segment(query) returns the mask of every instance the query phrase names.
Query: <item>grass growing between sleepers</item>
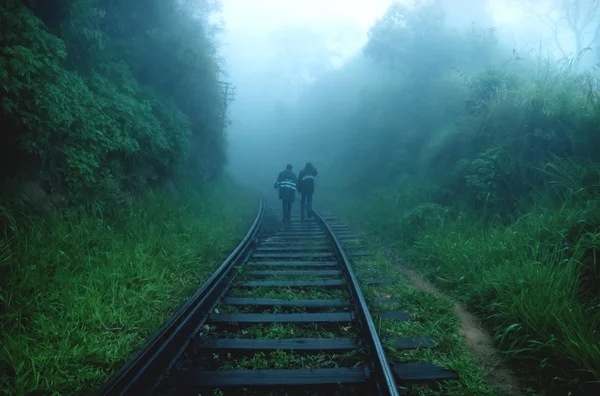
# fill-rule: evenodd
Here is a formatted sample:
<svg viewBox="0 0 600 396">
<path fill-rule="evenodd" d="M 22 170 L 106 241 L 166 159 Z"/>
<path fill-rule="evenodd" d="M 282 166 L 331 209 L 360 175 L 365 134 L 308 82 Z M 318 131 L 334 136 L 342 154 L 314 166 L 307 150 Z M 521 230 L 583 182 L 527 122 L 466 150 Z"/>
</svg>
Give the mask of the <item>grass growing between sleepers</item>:
<svg viewBox="0 0 600 396">
<path fill-rule="evenodd" d="M 220 369 L 225 370 L 234 370 L 245 369 L 249 370 L 276 369 L 318 369 L 344 367 L 350 367 L 361 364 L 364 360 L 361 350 L 355 350 L 344 353 L 307 353 L 291 351 L 280 351 L 270 352 L 257 352 L 249 356 L 233 358 L 224 354 L 215 357 L 215 360 L 222 360 Z"/>
<path fill-rule="evenodd" d="M 211 369 L 228 370 L 244 369 L 249 370 L 272 369 L 309 369 L 343 367 L 351 367 L 364 361 L 364 357 L 361 350 L 343 352 L 310 352 L 281 350 L 270 352 L 249 351 L 243 354 L 222 353 L 209 355 L 207 361 Z M 217 338 L 283 339 L 288 338 L 354 338 L 357 330 L 352 322 L 342 323 L 274 323 L 256 324 L 206 325 L 200 337 Z M 321 287 L 256 287 L 252 288 L 234 287 L 228 292 L 227 297 L 236 297 L 295 300 L 300 299 L 310 300 L 323 299 L 349 300 L 346 286 L 329 288 Z M 248 266 L 240 269 L 236 281 L 262 280 L 267 281 L 279 281 L 324 280 L 342 277 L 336 276 L 317 277 L 312 274 L 304 275 L 268 276 L 255 277 L 247 274 Z M 263 309 L 259 307 L 239 307 L 220 305 L 216 310 L 221 313 L 245 313 L 249 312 L 272 313 L 303 313 L 308 311 L 301 307 L 291 308 L 275 307 Z M 331 308 L 314 310 L 310 312 L 348 312 L 347 307 Z M 252 267 L 252 271 L 260 268 Z"/>
<path fill-rule="evenodd" d="M 113 372 L 184 303 L 191 293 L 205 281 L 247 231 L 256 211 L 256 198 L 225 181 L 206 188 L 201 192 L 188 191 L 175 198 L 151 193 L 138 202 L 129 201 L 121 210 L 117 221 L 104 219 L 100 210 L 93 213 L 76 209 L 67 209 L 59 221 L 43 221 L 32 218 L 19 222 L 5 209 L 2 213 L 8 220 L 7 238 L 0 241 L 0 316 L 0 394 L 23 394 L 29 392 L 64 394 L 83 394 L 102 385 Z"/>
</svg>

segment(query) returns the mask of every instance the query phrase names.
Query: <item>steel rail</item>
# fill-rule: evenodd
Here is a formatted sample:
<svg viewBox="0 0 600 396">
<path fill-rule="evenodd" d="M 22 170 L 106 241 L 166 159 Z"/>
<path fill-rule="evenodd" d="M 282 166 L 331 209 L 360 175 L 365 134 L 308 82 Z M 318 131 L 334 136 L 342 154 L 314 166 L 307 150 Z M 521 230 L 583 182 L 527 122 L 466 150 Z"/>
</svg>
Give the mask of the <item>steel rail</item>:
<svg viewBox="0 0 600 396">
<path fill-rule="evenodd" d="M 155 389 L 164 374 L 184 351 L 192 337 L 205 322 L 209 314 L 215 307 L 231 285 L 231 281 L 235 275 L 234 267 L 239 263 L 246 260 L 250 248 L 256 243 L 257 235 L 263 222 L 264 212 L 263 200 L 259 196 L 259 208 L 254 221 L 244 238 L 221 265 L 196 293 L 139 349 L 137 353 L 124 364 L 119 370 L 114 373 L 96 395 L 142 395 L 150 393 Z"/>
<path fill-rule="evenodd" d="M 362 331 L 366 335 L 368 351 L 372 356 L 372 363 L 374 367 L 371 368 L 380 395 L 389 396 L 399 396 L 399 394 L 395 379 L 387 360 L 383 346 L 379 337 L 373 320 L 370 314 L 367 303 L 363 295 L 356 277 L 349 261 L 340 242 L 331 228 L 328 224 L 318 213 L 313 211 L 316 218 L 326 230 L 332 242 L 337 257 L 347 277 L 350 291 L 354 301 L 352 305 L 356 312 L 358 321 Z"/>
</svg>

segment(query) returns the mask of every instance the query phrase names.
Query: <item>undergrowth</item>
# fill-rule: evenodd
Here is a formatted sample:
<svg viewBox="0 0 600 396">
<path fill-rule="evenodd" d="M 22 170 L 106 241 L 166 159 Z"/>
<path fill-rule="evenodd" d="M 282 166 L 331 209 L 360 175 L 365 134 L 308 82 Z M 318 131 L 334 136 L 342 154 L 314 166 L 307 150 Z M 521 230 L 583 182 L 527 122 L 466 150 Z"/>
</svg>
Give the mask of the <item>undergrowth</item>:
<svg viewBox="0 0 600 396">
<path fill-rule="evenodd" d="M 154 333 L 213 271 L 244 235 L 253 218 L 256 207 L 251 196 L 228 182 L 211 185 L 205 185 L 201 192 L 189 190 L 178 196 L 165 195 L 159 192 L 150 193 L 138 201 L 129 200 L 118 212 L 117 220 L 105 218 L 101 210 L 93 211 L 74 208 L 65 210 L 61 219 L 44 221 L 33 217 L 16 217 L 14 212 L 1 206 L 6 228 L 1 242 L 0 257 L 0 394 L 24 394 L 30 392 L 61 394 L 81 394 L 98 387 L 149 337 Z"/>
<path fill-rule="evenodd" d="M 449 95 L 445 104 L 426 96 L 403 107 L 396 103 L 413 95 L 395 87 L 355 119 L 366 125 L 374 118 L 372 108 L 389 109 L 384 131 L 360 128 L 360 139 L 346 139 L 361 146 L 371 139 L 382 149 L 365 152 L 360 162 L 346 145 L 348 159 L 335 165 L 345 170 L 329 175 L 332 204 L 370 235 L 372 242 L 383 244 L 481 317 L 493 335 L 496 345 L 513 364 L 527 386 L 552 395 L 575 394 L 594 395 L 600 393 L 600 275 L 598 256 L 600 229 L 600 159 L 597 148 L 600 105 L 597 74 L 577 69 L 571 61 L 561 63 L 537 54 L 521 55 L 515 51 L 507 62 L 457 72 L 464 84 L 452 79 L 448 70 L 431 73 L 431 80 L 413 79 L 400 72 L 389 78 L 410 85 L 413 81 L 430 88 L 430 96 Z M 431 85 L 434 77 L 455 85 L 452 91 Z M 387 34 L 411 28 L 392 24 Z M 420 111 L 429 115 L 427 119 L 409 119 Z M 340 191 L 349 197 L 342 206 L 339 201 Z M 358 165 L 368 178 L 350 167 Z M 464 103 L 465 108 L 456 108 L 456 103 Z"/>
<path fill-rule="evenodd" d="M 483 218 L 472 211 L 432 204 L 416 205 L 402 212 L 390 212 L 382 209 L 385 205 L 396 206 L 399 198 L 387 189 L 374 193 L 360 212 L 351 203 L 347 212 L 355 222 L 370 232 L 372 242 L 391 247 L 396 254 L 406 259 L 426 277 L 478 314 L 493 334 L 497 346 L 517 367 L 527 383 L 549 394 L 596 394 L 600 387 L 600 300 L 598 296 L 600 277 L 597 259 L 600 228 L 600 201 L 581 187 L 568 186 L 565 180 L 562 184 L 550 183 L 548 188 L 537 192 L 536 197 L 511 224 Z M 571 180 L 580 180 L 574 175 Z"/>
</svg>

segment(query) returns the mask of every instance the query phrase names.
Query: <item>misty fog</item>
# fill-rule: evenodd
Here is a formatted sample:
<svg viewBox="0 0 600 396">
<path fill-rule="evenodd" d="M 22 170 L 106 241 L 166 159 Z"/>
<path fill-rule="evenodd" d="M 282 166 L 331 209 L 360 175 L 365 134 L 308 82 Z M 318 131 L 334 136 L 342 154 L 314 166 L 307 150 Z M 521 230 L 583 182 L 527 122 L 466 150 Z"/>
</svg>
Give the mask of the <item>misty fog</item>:
<svg viewBox="0 0 600 396">
<path fill-rule="evenodd" d="M 456 68 L 475 73 L 487 67 L 510 61 L 514 50 L 523 61 L 518 66 L 535 68 L 539 59 L 549 57 L 557 62 L 562 56 L 561 49 L 571 54 L 576 48 L 568 26 L 559 26 L 560 44 L 555 40 L 554 33 L 540 15 L 553 7 L 549 2 L 526 2 L 497 0 L 479 1 L 432 1 L 427 16 L 413 12 L 428 2 L 390 1 L 293 1 L 260 0 L 255 1 L 225 0 L 220 18 L 226 25 L 222 40 L 222 54 L 226 61 L 225 69 L 236 90 L 235 100 L 229 109 L 231 124 L 228 129 L 230 170 L 240 179 L 262 189 L 271 185 L 278 172 L 289 162 L 297 173 L 307 160 L 323 169 L 320 183 L 335 180 L 340 169 L 335 168 L 335 159 L 345 151 L 371 144 L 373 150 L 360 155 L 377 156 L 382 148 L 365 136 L 355 132 L 355 123 L 349 120 L 359 103 L 372 103 L 368 95 L 382 95 L 395 84 L 402 90 L 400 79 L 407 77 L 414 82 L 435 79 L 435 84 L 448 84 L 458 78 Z M 409 45 L 402 37 L 397 45 L 402 52 L 392 68 L 365 55 L 370 32 L 393 3 L 407 6 L 407 23 L 423 31 Z M 424 87 L 413 87 L 411 100 L 397 102 L 399 115 L 426 111 L 428 96 L 418 97 Z M 443 111 L 460 111 L 466 98 L 459 90 L 442 93 L 455 108 Z M 590 68 L 598 59 L 598 51 L 591 51 L 584 58 L 583 67 Z M 402 128 L 395 128 L 394 134 L 404 134 Z M 387 49 L 382 47 L 380 56 L 385 57 Z M 589 40 L 594 32 L 589 30 L 585 39 Z M 374 108 L 371 115 L 383 110 Z"/>
<path fill-rule="evenodd" d="M 85 394 L 104 385 L 118 393 L 135 382 L 165 386 L 155 394 L 204 393 L 204 386 L 233 386 L 210 394 L 247 394 L 245 384 L 260 385 L 256 394 L 292 394 L 263 384 L 333 384 L 332 393 L 359 394 L 338 386 L 339 378 L 366 384 L 385 372 L 387 358 L 402 394 L 486 395 L 600 395 L 600 380 L 600 12 L 600 0 L 2 0 L 0 8 L 0 394 Z M 331 374 L 307 374 L 307 370 L 332 368 Z M 377 350 L 379 370 L 366 357 Z M 226 301 L 231 291 L 242 303 Z M 368 308 L 358 302 L 362 289 Z M 296 376 L 271 370 L 296 370 Z M 295 176 L 283 171 L 291 163 Z"/>
</svg>

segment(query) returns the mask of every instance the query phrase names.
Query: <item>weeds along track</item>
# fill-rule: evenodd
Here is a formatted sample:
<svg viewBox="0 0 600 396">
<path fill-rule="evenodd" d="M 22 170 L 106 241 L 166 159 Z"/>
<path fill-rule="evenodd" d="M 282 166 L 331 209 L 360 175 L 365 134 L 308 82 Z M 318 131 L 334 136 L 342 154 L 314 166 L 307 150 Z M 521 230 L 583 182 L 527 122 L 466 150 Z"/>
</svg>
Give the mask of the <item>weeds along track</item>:
<svg viewBox="0 0 600 396">
<path fill-rule="evenodd" d="M 316 214 L 313 219 L 301 221 L 299 212 L 293 212 L 291 224 L 278 221 L 279 206 L 275 205 L 266 212 L 261 199 L 258 214 L 246 237 L 205 284 L 141 350 L 112 377 L 98 394 L 105 395 L 324 395 L 398 395 L 397 383 L 432 381 L 456 378 L 456 374 L 430 363 L 388 362 L 374 322 L 349 261 L 351 256 L 368 256 L 369 252 L 362 251 L 357 238 L 347 227 L 330 216 Z M 385 339 L 386 345 L 399 349 L 429 348 L 435 344 L 429 337 Z M 401 312 L 385 311 L 376 316 L 375 320 L 409 320 L 411 315 Z M 368 284 L 387 284 L 389 279 L 368 279 Z M 347 244 L 348 253 L 342 249 L 341 241 Z M 383 304 L 387 301 L 373 301 Z"/>
</svg>

